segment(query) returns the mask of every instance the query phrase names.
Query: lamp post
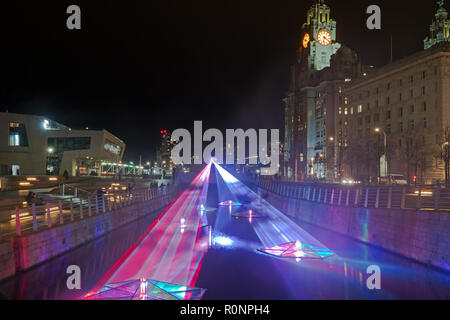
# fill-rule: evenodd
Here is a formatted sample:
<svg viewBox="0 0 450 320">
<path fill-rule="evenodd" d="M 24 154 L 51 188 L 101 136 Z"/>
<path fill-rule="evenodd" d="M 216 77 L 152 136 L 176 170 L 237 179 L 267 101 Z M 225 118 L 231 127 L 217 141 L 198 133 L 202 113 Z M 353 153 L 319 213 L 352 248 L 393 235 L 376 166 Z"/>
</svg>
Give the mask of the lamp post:
<svg viewBox="0 0 450 320">
<path fill-rule="evenodd" d="M 331 169 L 331 172 L 332 182 L 334 182 L 336 178 L 336 162 L 335 155 L 336 157 L 335 150 L 335 139 L 332 135 L 330 138 L 329 136 L 330 147 L 331 151 L 327 150 L 327 170 Z M 328 166 L 328 161 L 330 164 L 330 166 Z"/>
<path fill-rule="evenodd" d="M 450 165 L 449 142 L 447 141 L 442 144 L 441 148 L 444 160 L 445 170 L 445 184 L 447 187 L 448 183 L 450 174 Z M 445 150 L 444 152 L 444 147 L 446 147 Z"/>
<path fill-rule="evenodd" d="M 388 177 L 388 170 L 387 145 L 387 136 L 384 130 L 383 130 L 379 128 L 375 128 L 375 132 L 378 133 L 382 133 L 384 138 L 384 148 L 385 166 L 385 173 Z M 381 178 L 381 161 L 380 159 L 379 177 Z M 390 180 L 389 176 L 388 178 Z M 389 182 L 390 184 L 390 181 Z"/>
</svg>

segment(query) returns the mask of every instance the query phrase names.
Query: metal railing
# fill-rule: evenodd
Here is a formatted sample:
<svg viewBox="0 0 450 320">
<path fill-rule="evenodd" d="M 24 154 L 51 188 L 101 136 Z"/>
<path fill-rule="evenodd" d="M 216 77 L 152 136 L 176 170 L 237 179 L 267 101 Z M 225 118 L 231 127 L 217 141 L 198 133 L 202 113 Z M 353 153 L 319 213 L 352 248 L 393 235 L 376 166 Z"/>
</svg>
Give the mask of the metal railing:
<svg viewBox="0 0 450 320">
<path fill-rule="evenodd" d="M 17 205 L 15 209 L 2 212 L 0 214 L 5 215 L 9 215 L 7 221 L 0 222 L 0 240 L 4 240 L 16 236 L 21 236 L 51 228 L 55 226 L 61 225 L 108 212 L 132 205 L 136 203 L 147 201 L 171 194 L 176 191 L 176 186 L 161 188 L 149 188 L 137 190 L 130 192 L 126 191 L 114 192 L 103 194 L 90 193 L 84 197 L 80 195 L 73 197 L 52 200 L 38 205 L 34 203 L 24 207 Z"/>
<path fill-rule="evenodd" d="M 450 189 L 439 185 L 425 186 L 348 186 L 325 184 L 302 184 L 283 182 L 277 182 L 266 180 L 260 180 L 258 181 L 249 181 L 249 183 L 278 195 L 289 198 L 297 199 L 338 206 L 372 208 L 380 208 L 406 210 L 435 211 L 450 211 Z"/>
</svg>

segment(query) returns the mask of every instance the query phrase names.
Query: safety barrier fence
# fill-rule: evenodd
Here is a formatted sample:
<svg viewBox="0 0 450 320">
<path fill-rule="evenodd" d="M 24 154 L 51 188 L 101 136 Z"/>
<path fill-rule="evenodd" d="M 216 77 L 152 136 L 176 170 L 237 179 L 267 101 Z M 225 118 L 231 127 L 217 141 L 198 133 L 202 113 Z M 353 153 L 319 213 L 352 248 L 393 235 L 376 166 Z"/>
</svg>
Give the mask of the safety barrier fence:
<svg viewBox="0 0 450 320">
<path fill-rule="evenodd" d="M 7 221 L 0 222 L 0 240 L 4 240 L 16 236 L 21 236 L 35 232 L 46 230 L 50 228 L 83 219 L 115 210 L 119 208 L 130 206 L 137 203 L 152 200 L 176 192 L 177 186 L 171 186 L 157 189 L 151 188 L 137 190 L 130 192 L 124 191 L 101 194 L 94 193 L 81 195 L 80 193 L 77 197 L 70 197 L 47 202 L 39 205 L 33 203 L 24 207 L 17 205 L 14 211 L 0 212 L 0 215 L 7 216 Z"/>
<path fill-rule="evenodd" d="M 438 185 L 422 186 L 362 186 L 358 185 L 350 186 L 323 184 L 302 184 L 286 182 L 279 182 L 262 179 L 258 181 L 248 181 L 248 183 L 255 185 L 263 189 L 284 197 L 305 200 L 320 203 L 339 206 L 371 208 L 379 208 L 430 211 L 450 211 L 450 188 L 446 188 Z"/>
</svg>

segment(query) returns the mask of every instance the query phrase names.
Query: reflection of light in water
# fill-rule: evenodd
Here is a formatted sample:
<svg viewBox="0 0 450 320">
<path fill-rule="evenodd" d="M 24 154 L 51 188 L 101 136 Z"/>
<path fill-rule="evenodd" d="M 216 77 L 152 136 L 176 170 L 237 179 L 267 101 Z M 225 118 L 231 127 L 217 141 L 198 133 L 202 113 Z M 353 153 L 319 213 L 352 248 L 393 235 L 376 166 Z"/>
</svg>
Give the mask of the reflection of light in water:
<svg viewBox="0 0 450 320">
<path fill-rule="evenodd" d="M 227 237 L 221 236 L 215 236 L 213 240 L 214 244 L 218 244 L 222 246 L 231 246 L 233 244 L 233 240 Z"/>
</svg>

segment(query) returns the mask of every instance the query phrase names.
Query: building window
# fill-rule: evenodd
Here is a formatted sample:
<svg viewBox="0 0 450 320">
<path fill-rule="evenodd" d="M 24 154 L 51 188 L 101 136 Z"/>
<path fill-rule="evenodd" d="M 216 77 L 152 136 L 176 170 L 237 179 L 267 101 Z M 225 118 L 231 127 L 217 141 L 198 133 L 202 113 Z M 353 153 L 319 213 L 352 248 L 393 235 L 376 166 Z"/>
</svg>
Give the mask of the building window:
<svg viewBox="0 0 450 320">
<path fill-rule="evenodd" d="M 409 125 L 410 129 L 414 129 L 414 120 L 410 120 L 410 127 Z"/>
<path fill-rule="evenodd" d="M 423 86 L 421 92 L 422 96 L 425 96 L 426 92 L 426 88 L 424 87 Z"/>
<path fill-rule="evenodd" d="M 414 114 L 415 109 L 414 105 L 411 105 L 410 108 L 410 113 L 413 114 Z"/>
<path fill-rule="evenodd" d="M 389 109 L 386 113 L 386 120 L 390 120 L 391 118 L 391 112 Z"/>
<path fill-rule="evenodd" d="M 89 150 L 91 146 L 91 137 L 77 137 L 63 138 L 60 137 L 56 138 L 48 138 L 47 147 L 53 151 L 47 154 L 47 172 L 50 174 L 59 174 L 59 172 L 64 152 L 66 151 L 83 150 Z"/>
<path fill-rule="evenodd" d="M 413 98 L 414 97 L 413 90 L 412 88 L 410 91 L 410 98 Z"/>
<path fill-rule="evenodd" d="M 358 113 L 361 113 L 362 111 L 362 105 L 358 105 Z"/>
<path fill-rule="evenodd" d="M 414 81 L 414 77 L 412 74 L 410 77 L 410 83 L 413 83 Z"/>
<path fill-rule="evenodd" d="M 422 74 L 422 80 L 425 80 L 426 78 L 426 71 L 423 71 Z"/>
<path fill-rule="evenodd" d="M 390 90 L 391 88 L 391 83 L 388 83 L 386 87 L 387 87 L 387 90 Z"/>
<path fill-rule="evenodd" d="M 423 112 L 426 112 L 427 110 L 427 104 L 425 101 L 423 104 Z"/>
<path fill-rule="evenodd" d="M 399 124 L 399 128 L 400 132 L 403 132 L 403 122 L 400 122 Z"/>
<path fill-rule="evenodd" d="M 370 103 L 367 103 L 367 111 L 370 111 Z"/>
<path fill-rule="evenodd" d="M 391 132 L 391 126 L 392 125 L 388 124 L 386 126 L 386 134 L 390 134 Z"/>
<path fill-rule="evenodd" d="M 399 146 L 401 149 L 402 145 L 402 139 L 399 139 Z"/>
<path fill-rule="evenodd" d="M 390 105 L 390 99 L 389 95 L 386 99 L 386 104 L 389 105 Z"/>
<path fill-rule="evenodd" d="M 402 93 L 400 93 L 399 96 L 399 101 L 402 101 Z"/>
<path fill-rule="evenodd" d="M 399 81 L 399 85 L 401 88 L 402 84 L 402 79 L 400 79 Z"/>
<path fill-rule="evenodd" d="M 402 117 L 403 115 L 403 108 L 401 108 L 403 107 L 399 108 L 399 116 Z"/>
<path fill-rule="evenodd" d="M 423 121 L 423 127 L 426 128 L 427 128 L 427 118 L 424 118 Z"/>
<path fill-rule="evenodd" d="M 371 120 L 371 116 L 369 115 L 367 116 L 366 117 L 366 123 L 369 124 L 370 124 Z"/>
<path fill-rule="evenodd" d="M 375 113 L 377 114 L 374 114 L 374 121 L 377 122 L 378 122 L 380 117 L 379 118 L 379 113 Z"/>
<path fill-rule="evenodd" d="M 11 122 L 9 124 L 9 135 L 8 144 L 9 146 L 20 147 L 26 147 L 28 146 L 28 142 L 25 125 L 21 123 Z"/>
<path fill-rule="evenodd" d="M 378 100 L 376 100 L 375 103 L 375 107 L 378 108 L 379 106 Z"/>
</svg>

